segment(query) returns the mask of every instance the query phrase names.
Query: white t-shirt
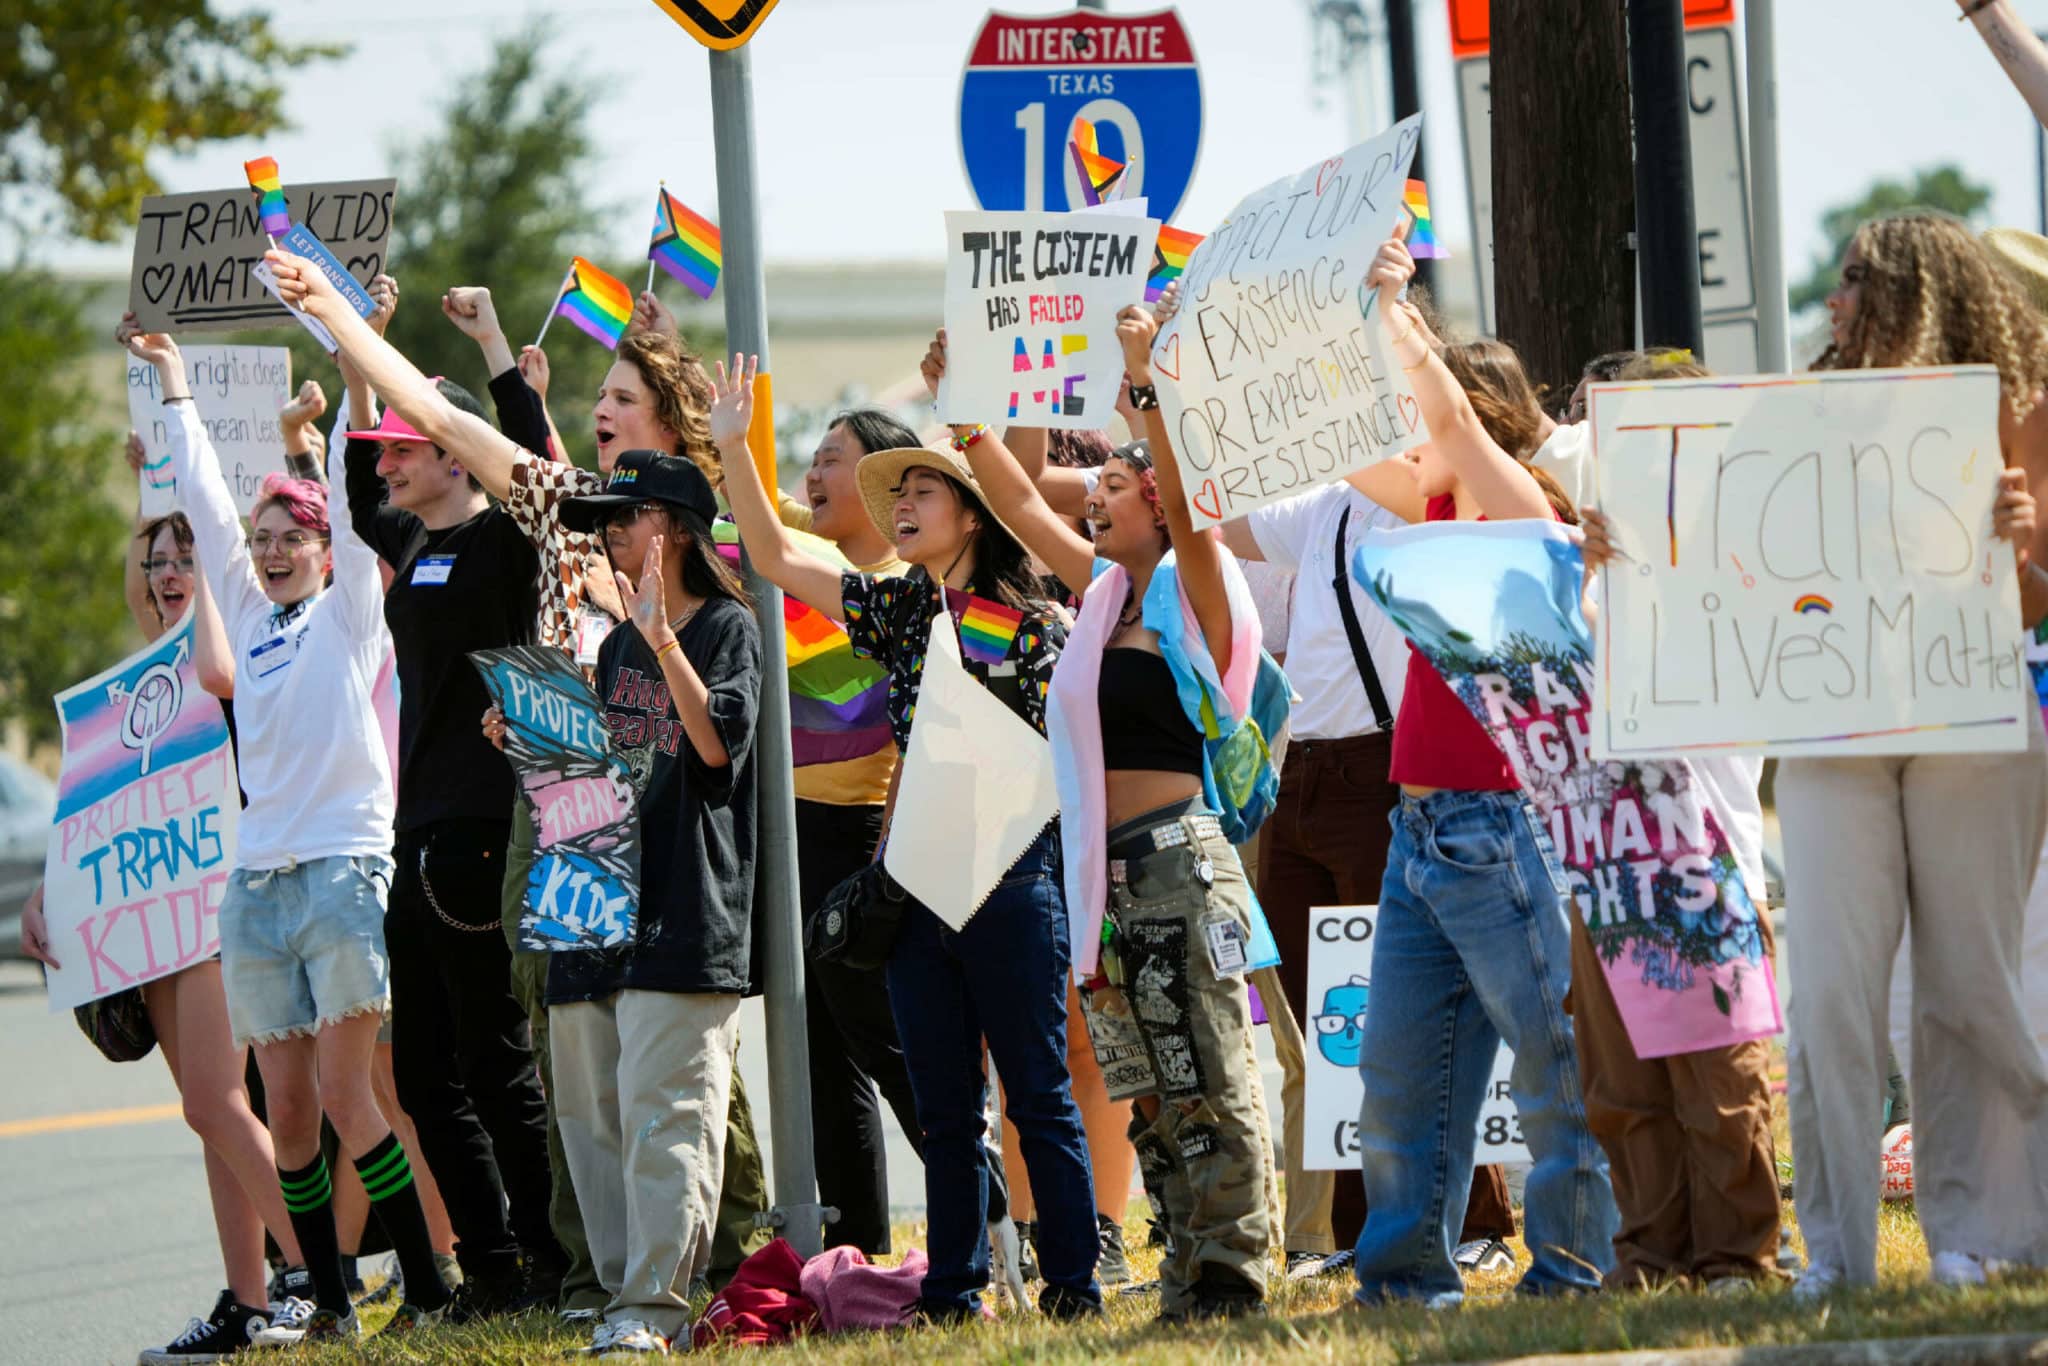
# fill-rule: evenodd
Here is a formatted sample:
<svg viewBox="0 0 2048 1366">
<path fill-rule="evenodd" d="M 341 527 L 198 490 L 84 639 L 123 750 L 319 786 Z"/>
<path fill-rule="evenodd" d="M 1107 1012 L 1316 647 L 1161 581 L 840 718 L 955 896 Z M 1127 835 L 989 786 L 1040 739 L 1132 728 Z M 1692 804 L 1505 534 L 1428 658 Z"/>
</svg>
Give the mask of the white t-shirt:
<svg viewBox="0 0 2048 1366">
<path fill-rule="evenodd" d="M 1405 522 L 1341 481 L 1253 510 L 1245 519 L 1268 563 L 1296 572 L 1293 608 L 1286 639 L 1285 670 L 1300 699 L 1292 711 L 1290 730 L 1296 739 L 1333 739 L 1372 733 L 1378 728 L 1352 652 L 1333 586 L 1337 575 L 1336 540 L 1340 520 L 1347 509 L 1351 510 L 1345 538 L 1353 550 L 1370 528 L 1405 526 Z M 1345 576 L 1359 623 L 1391 712 L 1398 711 L 1410 655 L 1401 633 L 1347 572 Z"/>
<path fill-rule="evenodd" d="M 383 617 L 383 596 L 376 555 L 355 533 L 345 507 L 337 506 L 332 516 L 333 585 L 282 614 L 263 593 L 236 508 L 193 402 L 168 404 L 170 465 L 195 535 L 195 550 L 221 614 L 236 667 L 234 699 L 240 783 L 249 800 L 239 826 L 235 867 L 259 872 L 328 856 L 389 855 L 396 799 L 390 761 L 378 722 L 374 689 L 393 644 Z M 344 441 L 329 442 L 330 488 L 338 494 L 344 485 L 339 466 Z"/>
<path fill-rule="evenodd" d="M 1596 501 L 1595 465 L 1592 459 L 1592 429 L 1590 423 L 1559 424 L 1530 459 L 1530 463 L 1554 476 L 1577 508 Z"/>
</svg>

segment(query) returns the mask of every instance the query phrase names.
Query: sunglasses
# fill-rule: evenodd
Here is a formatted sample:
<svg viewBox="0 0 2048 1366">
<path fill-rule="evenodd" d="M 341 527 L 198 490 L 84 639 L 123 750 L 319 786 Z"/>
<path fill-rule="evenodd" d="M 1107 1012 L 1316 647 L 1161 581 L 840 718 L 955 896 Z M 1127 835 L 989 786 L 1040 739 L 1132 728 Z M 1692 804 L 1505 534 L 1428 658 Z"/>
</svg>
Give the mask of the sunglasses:
<svg viewBox="0 0 2048 1366">
<path fill-rule="evenodd" d="M 605 518 L 600 529 L 605 531 L 630 529 L 642 517 L 656 510 L 659 505 L 652 501 L 642 501 L 625 505 Z"/>
<path fill-rule="evenodd" d="M 158 575 L 174 567 L 182 574 L 191 575 L 195 569 L 195 560 L 193 556 L 186 555 L 173 558 L 149 558 L 140 562 L 140 566 L 148 577 Z"/>
</svg>

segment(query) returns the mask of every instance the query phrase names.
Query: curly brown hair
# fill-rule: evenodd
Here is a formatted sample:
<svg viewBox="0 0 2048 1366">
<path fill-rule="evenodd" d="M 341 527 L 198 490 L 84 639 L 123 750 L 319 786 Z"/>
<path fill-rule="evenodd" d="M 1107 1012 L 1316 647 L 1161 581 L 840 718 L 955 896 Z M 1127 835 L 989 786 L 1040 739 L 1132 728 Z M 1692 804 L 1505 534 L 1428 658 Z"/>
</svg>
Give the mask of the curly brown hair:
<svg viewBox="0 0 2048 1366">
<path fill-rule="evenodd" d="M 708 413 L 716 394 L 701 359 L 675 334 L 659 331 L 647 331 L 624 336 L 615 352 L 616 359 L 633 365 L 650 392 L 656 420 L 679 436 L 674 455 L 694 462 L 716 488 L 722 485 L 722 466 L 710 432 Z"/>
<path fill-rule="evenodd" d="M 1923 209 L 1870 220 L 1860 226 L 1851 239 L 1866 268 L 1847 346 L 1831 344 L 1813 364 L 1816 370 L 1990 363 L 1999 371 L 2002 392 L 2016 420 L 2026 418 L 2048 380 L 2048 324 L 1958 217 Z"/>
</svg>

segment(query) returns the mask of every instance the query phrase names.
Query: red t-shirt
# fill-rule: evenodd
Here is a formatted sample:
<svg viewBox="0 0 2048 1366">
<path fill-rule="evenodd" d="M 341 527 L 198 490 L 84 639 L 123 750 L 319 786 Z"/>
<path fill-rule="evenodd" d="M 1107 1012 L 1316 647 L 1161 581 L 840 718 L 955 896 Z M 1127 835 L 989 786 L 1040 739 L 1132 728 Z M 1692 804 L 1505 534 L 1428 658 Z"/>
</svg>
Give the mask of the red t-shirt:
<svg viewBox="0 0 2048 1366">
<path fill-rule="evenodd" d="M 1456 695 L 1428 659 L 1410 643 L 1411 657 L 1394 731 L 1390 777 L 1395 783 L 1463 791 L 1510 791 L 1520 786 L 1507 760 L 1474 715 Z M 1454 497 L 1448 494 L 1430 499 L 1426 506 L 1426 522 L 1456 521 Z"/>
</svg>

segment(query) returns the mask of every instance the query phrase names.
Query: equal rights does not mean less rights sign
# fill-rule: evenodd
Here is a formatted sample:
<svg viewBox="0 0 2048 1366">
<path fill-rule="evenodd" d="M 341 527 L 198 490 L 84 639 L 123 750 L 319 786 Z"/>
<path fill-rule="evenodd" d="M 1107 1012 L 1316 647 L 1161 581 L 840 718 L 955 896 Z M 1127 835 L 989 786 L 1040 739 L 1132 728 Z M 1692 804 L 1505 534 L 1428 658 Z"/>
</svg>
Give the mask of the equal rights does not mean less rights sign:
<svg viewBox="0 0 2048 1366">
<path fill-rule="evenodd" d="M 291 321 L 291 316 L 250 272 L 271 244 L 261 228 L 256 199 L 245 185 L 229 189 L 145 198 L 138 223 L 128 306 L 145 330 L 184 332 L 260 327 Z M 305 226 L 364 285 L 387 265 L 396 180 L 384 179 L 287 185 L 285 191 L 293 222 Z"/>
</svg>

